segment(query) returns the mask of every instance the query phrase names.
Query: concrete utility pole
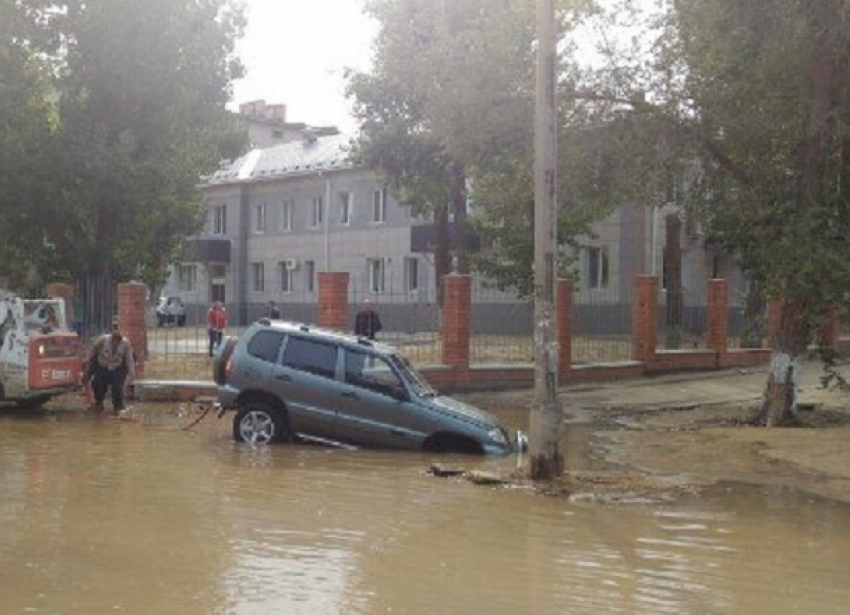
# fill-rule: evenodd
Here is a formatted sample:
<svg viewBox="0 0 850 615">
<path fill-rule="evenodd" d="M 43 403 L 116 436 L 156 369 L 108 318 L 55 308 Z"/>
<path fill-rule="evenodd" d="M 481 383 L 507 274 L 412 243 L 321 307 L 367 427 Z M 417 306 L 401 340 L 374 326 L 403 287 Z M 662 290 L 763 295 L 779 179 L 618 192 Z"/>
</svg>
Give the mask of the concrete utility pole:
<svg viewBox="0 0 850 615">
<path fill-rule="evenodd" d="M 530 445 L 531 479 L 546 480 L 560 475 L 563 470 L 563 456 L 561 448 L 563 416 L 558 393 L 558 339 L 555 284 L 557 272 L 556 127 L 556 42 L 554 0 L 538 0 L 537 11 L 538 51 L 537 56 L 537 82 L 535 126 L 534 276 L 535 358 L 535 393 L 531 416 Z"/>
</svg>

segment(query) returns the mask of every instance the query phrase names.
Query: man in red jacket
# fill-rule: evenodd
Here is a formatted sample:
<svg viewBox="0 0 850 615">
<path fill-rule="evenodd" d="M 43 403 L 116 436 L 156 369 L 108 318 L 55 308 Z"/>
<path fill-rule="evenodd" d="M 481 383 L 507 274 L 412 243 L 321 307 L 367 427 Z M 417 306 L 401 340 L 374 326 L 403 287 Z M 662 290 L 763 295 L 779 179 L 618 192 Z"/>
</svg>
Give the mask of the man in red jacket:
<svg viewBox="0 0 850 615">
<path fill-rule="evenodd" d="M 225 308 L 220 302 L 217 301 L 212 304 L 208 311 L 209 356 L 212 357 L 215 349 L 221 344 L 223 334 L 227 321 L 227 316 Z"/>
</svg>

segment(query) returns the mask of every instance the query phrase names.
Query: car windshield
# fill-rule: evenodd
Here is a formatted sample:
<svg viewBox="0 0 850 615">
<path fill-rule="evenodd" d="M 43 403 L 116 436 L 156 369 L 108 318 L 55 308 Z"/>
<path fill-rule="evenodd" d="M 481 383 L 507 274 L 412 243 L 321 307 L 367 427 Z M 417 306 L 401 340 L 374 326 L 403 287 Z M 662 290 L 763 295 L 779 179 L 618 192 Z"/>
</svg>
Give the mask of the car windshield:
<svg viewBox="0 0 850 615">
<path fill-rule="evenodd" d="M 391 361 L 398 371 L 401 376 L 416 393 L 421 396 L 430 397 L 436 396 L 437 392 L 411 364 L 408 359 L 401 355 L 394 354 L 389 356 Z"/>
</svg>

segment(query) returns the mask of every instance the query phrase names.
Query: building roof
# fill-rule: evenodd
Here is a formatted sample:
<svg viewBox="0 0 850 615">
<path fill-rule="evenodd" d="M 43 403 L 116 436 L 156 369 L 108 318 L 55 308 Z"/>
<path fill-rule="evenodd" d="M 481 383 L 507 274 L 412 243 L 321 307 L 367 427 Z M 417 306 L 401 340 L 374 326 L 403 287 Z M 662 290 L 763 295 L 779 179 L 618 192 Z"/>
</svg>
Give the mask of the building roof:
<svg viewBox="0 0 850 615">
<path fill-rule="evenodd" d="M 205 187 L 238 183 L 246 183 L 333 170 L 341 170 L 355 168 L 349 157 L 351 149 L 352 137 L 345 135 L 337 134 L 326 136 L 305 136 L 305 138 L 261 149 L 255 149 L 227 164 L 213 174 L 203 178 L 201 185 Z"/>
</svg>

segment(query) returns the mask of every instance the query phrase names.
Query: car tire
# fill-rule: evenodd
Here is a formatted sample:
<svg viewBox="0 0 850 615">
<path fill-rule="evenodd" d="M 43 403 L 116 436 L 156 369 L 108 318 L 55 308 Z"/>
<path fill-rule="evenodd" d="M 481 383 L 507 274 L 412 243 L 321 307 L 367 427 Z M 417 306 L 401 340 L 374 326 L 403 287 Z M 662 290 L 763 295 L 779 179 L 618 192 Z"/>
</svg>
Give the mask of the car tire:
<svg viewBox="0 0 850 615">
<path fill-rule="evenodd" d="M 241 405 L 233 421 L 233 436 L 235 441 L 259 445 L 271 444 L 285 440 L 289 437 L 289 429 L 287 417 L 285 412 L 276 408 L 264 401 L 250 401 Z"/>
<path fill-rule="evenodd" d="M 184 315 L 182 316 L 177 317 L 177 326 L 180 327 L 184 327 L 186 323 L 186 316 Z"/>
<path fill-rule="evenodd" d="M 165 325 L 166 319 L 162 314 L 157 314 L 157 325 L 158 327 L 162 327 Z"/>
<path fill-rule="evenodd" d="M 479 455 L 483 454 L 483 448 L 480 443 L 466 436 L 452 433 L 436 433 L 427 438 L 423 444 L 423 450 L 427 452 Z"/>
</svg>

